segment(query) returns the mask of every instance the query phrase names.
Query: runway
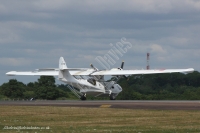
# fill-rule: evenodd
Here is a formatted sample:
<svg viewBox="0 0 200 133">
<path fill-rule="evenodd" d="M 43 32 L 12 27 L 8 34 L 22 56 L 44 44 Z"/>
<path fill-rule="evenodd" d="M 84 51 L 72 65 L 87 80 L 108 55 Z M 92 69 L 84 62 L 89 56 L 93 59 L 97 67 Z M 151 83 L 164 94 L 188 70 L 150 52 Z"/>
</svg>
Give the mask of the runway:
<svg viewBox="0 0 200 133">
<path fill-rule="evenodd" d="M 72 107 L 81 107 L 100 108 L 111 108 L 130 109 L 142 109 L 161 110 L 200 110 L 200 101 L 155 101 L 134 100 L 122 100 L 104 101 L 105 100 L 97 101 L 89 101 L 71 100 L 38 100 L 34 101 L 0 101 L 0 106 L 53 106 Z"/>
</svg>

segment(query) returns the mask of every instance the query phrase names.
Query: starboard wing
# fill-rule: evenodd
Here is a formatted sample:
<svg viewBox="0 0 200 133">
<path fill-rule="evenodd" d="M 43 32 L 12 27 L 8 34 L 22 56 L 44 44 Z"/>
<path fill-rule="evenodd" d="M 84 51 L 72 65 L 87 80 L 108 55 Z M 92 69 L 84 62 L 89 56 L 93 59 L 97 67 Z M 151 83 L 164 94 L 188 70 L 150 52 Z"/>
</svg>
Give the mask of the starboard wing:
<svg viewBox="0 0 200 133">
<path fill-rule="evenodd" d="M 188 68 L 190 69 L 170 69 L 154 70 L 123 70 L 111 71 L 113 70 L 109 71 L 104 71 L 97 73 L 92 74 L 94 75 L 130 75 L 145 74 L 152 74 L 167 73 L 174 73 L 178 72 L 183 73 L 189 73 L 194 71 L 194 69 L 192 68 Z"/>
<path fill-rule="evenodd" d="M 111 70 L 99 71 L 91 73 L 91 71 L 80 71 L 76 72 L 75 70 L 72 74 L 73 75 L 114 75 L 112 76 L 117 75 L 130 75 L 145 74 L 152 74 L 167 73 L 177 73 L 175 72 L 184 73 L 190 73 L 194 71 L 194 69 L 193 68 L 190 68 L 186 69 L 169 69 L 153 70 Z"/>
</svg>

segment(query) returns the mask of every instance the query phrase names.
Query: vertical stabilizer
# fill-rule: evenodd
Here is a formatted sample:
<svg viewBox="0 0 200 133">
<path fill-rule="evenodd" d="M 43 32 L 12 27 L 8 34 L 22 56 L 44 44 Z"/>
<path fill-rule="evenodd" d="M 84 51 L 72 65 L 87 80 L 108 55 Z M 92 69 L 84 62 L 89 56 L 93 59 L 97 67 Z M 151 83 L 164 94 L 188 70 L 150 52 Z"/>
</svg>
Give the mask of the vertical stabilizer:
<svg viewBox="0 0 200 133">
<path fill-rule="evenodd" d="M 63 57 L 60 57 L 59 64 L 59 69 L 62 70 L 67 69 L 66 63 Z"/>
<path fill-rule="evenodd" d="M 59 64 L 59 73 L 58 78 L 62 81 L 69 81 L 73 82 L 75 79 L 74 78 L 70 73 L 68 69 L 65 61 L 63 57 L 60 57 Z"/>
</svg>

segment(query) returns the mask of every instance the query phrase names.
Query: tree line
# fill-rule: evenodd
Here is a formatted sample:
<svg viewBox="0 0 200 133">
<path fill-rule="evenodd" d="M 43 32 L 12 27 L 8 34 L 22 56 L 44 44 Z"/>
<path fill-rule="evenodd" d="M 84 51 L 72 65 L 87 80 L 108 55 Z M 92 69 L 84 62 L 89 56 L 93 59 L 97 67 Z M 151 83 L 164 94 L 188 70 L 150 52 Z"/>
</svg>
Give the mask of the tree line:
<svg viewBox="0 0 200 133">
<path fill-rule="evenodd" d="M 16 80 L 17 79 L 10 79 L 8 83 L 5 83 L 0 86 L 0 99 L 19 99 L 30 100 L 31 98 L 38 99 L 54 100 L 57 99 L 74 99 L 75 97 L 67 88 L 66 86 L 62 84 L 60 85 L 56 85 L 55 82 L 55 78 L 51 76 L 41 76 L 38 80 L 37 82 L 31 82 L 27 84 L 25 84 Z"/>
<path fill-rule="evenodd" d="M 122 78 L 117 83 L 124 89 L 117 97 L 118 100 L 200 100 L 200 73 L 197 71 L 194 72 L 189 74 L 176 73 L 166 74 L 135 75 L 129 76 L 128 75 L 128 79 Z M 7 83 L 3 83 L 0 87 L 0 99 L 31 99 L 29 98 L 42 99 L 53 100 L 58 99 L 62 100 L 69 99 L 77 99 L 73 93 L 68 89 L 66 84 L 62 84 L 58 85 L 55 84 L 55 78 L 51 76 L 41 76 L 37 82 L 31 82 L 27 84 L 20 82 L 15 79 L 10 79 Z M 101 99 L 103 98 L 95 98 L 87 95 L 87 99 Z M 109 99 L 107 96 L 105 99 Z"/>
<path fill-rule="evenodd" d="M 200 100 L 200 74 L 197 70 L 195 72 L 187 74 L 178 73 L 164 74 L 160 74 L 140 75 L 133 75 L 128 77 L 128 81 L 125 79 L 121 79 L 119 82 L 123 89 L 122 93 L 119 94 L 117 98 L 122 100 Z"/>
</svg>

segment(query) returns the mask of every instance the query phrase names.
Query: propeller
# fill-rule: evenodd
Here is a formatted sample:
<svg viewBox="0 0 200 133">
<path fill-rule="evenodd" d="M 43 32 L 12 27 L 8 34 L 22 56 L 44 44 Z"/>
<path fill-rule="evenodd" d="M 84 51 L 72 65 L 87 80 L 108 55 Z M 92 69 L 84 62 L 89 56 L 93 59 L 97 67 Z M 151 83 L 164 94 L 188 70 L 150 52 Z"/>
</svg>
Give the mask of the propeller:
<svg viewBox="0 0 200 133">
<path fill-rule="evenodd" d="M 90 65 L 95 71 L 99 71 L 98 70 L 97 68 L 92 65 L 94 64 L 90 64 Z"/>
<path fill-rule="evenodd" d="M 124 60 L 121 65 L 121 69 L 123 69 L 124 65 Z"/>
<path fill-rule="evenodd" d="M 118 69 L 123 70 L 124 65 L 124 61 L 122 61 L 121 65 L 122 66 Z M 128 76 L 122 75 L 126 80 L 130 80 L 126 77 Z"/>
</svg>

